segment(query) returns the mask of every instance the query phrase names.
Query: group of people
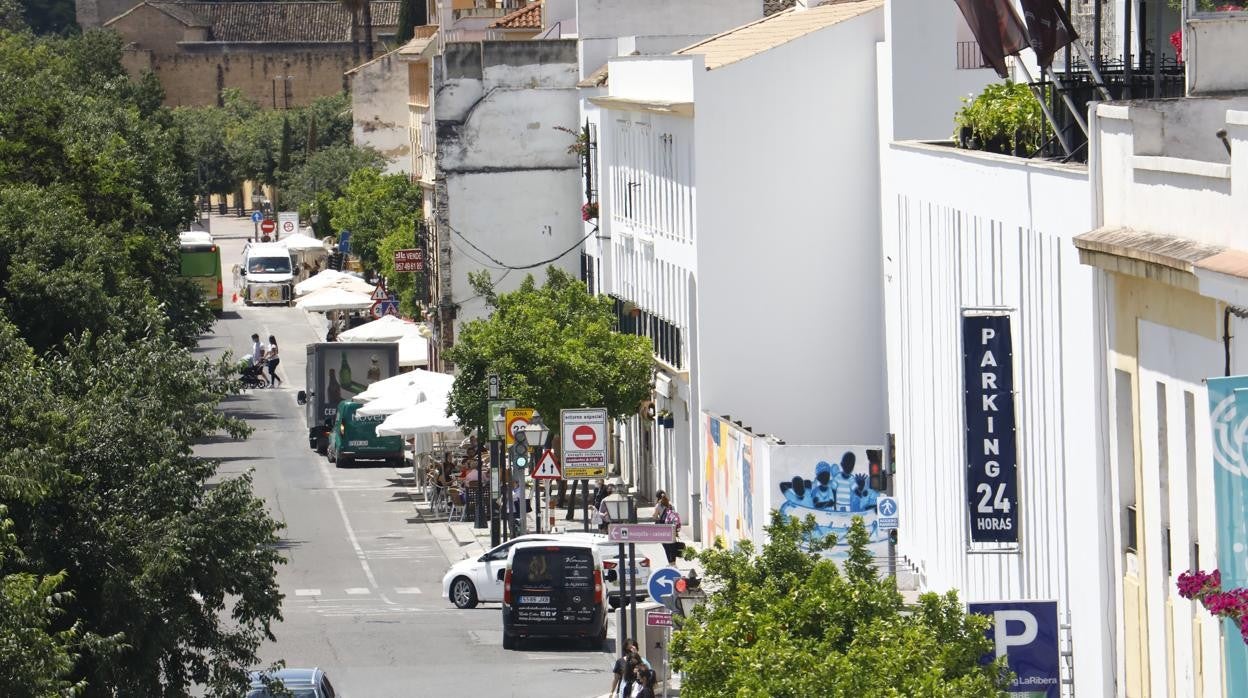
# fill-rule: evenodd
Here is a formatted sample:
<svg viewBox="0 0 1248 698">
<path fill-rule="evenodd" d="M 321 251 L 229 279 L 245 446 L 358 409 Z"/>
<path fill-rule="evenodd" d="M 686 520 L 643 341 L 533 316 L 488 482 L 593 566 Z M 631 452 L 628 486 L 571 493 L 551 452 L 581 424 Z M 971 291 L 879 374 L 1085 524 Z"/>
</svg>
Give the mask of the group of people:
<svg viewBox="0 0 1248 698">
<path fill-rule="evenodd" d="M 637 642 L 631 638 L 624 641 L 624 653 L 616 660 L 613 670 L 613 681 L 610 695 L 614 698 L 655 698 L 656 674 L 648 661 L 640 652 Z"/>
<path fill-rule="evenodd" d="M 257 333 L 251 334 L 252 344 L 248 359 L 252 367 L 260 367 L 257 376 L 264 381 L 264 387 L 273 387 L 282 383 L 276 372 L 277 367 L 280 363 L 279 348 L 275 336 L 269 335 L 267 345 L 262 344 Z M 266 367 L 268 371 L 267 379 L 264 374 Z"/>
</svg>

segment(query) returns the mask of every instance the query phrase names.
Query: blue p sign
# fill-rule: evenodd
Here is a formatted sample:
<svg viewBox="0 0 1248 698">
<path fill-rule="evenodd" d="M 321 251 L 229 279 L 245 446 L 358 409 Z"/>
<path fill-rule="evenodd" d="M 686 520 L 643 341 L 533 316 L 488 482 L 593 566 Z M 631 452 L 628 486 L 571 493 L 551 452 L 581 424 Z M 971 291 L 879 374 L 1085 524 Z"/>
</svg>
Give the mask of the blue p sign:
<svg viewBox="0 0 1248 698">
<path fill-rule="evenodd" d="M 1036 697 L 1057 698 L 1060 694 L 1059 631 L 1056 601 L 1017 601 L 1001 602 L 968 603 L 969 612 L 987 616 L 993 620 L 988 635 L 993 640 L 995 657 L 1006 657 L 1009 668 L 1017 676 L 1008 691 Z"/>
</svg>

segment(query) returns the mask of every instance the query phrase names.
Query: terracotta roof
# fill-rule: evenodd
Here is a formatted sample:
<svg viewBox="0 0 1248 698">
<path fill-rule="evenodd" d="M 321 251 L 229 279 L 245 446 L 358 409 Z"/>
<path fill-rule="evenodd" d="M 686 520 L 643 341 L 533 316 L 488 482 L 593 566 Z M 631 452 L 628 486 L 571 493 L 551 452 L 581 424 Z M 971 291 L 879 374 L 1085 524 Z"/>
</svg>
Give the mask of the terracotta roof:
<svg viewBox="0 0 1248 698">
<path fill-rule="evenodd" d="M 749 24 L 738 27 L 678 51 L 677 54 L 704 54 L 707 70 L 718 68 L 758 54 L 819 30 L 884 7 L 884 0 L 839 0 L 807 9 L 787 9 Z"/>
<path fill-rule="evenodd" d="M 608 74 L 609 63 L 605 63 L 600 67 L 591 73 L 582 80 L 577 83 L 577 87 L 582 88 L 605 87 L 608 83 L 609 72 Z"/>
<path fill-rule="evenodd" d="M 351 42 L 352 15 L 337 1 L 297 1 L 293 2 L 149 2 L 145 3 L 181 21 L 188 26 L 210 26 L 208 40 L 217 42 L 314 43 Z M 394 29 L 397 25 L 400 2 L 396 0 L 372 0 L 370 5 L 375 38 L 379 29 Z"/>
<path fill-rule="evenodd" d="M 763 4 L 764 12 L 764 16 L 768 16 L 793 7 L 795 4 L 796 0 L 764 0 Z"/>
<path fill-rule="evenodd" d="M 533 2 L 502 17 L 490 24 L 488 28 L 507 29 L 542 29 L 542 2 Z"/>
</svg>

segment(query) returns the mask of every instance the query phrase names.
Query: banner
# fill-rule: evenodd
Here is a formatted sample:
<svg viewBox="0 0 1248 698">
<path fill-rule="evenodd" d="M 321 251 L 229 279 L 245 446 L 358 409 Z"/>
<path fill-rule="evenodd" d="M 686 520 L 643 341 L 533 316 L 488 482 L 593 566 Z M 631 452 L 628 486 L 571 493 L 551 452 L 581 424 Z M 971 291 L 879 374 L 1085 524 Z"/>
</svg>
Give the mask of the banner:
<svg viewBox="0 0 1248 698">
<path fill-rule="evenodd" d="M 1050 68 L 1055 53 L 1078 38 L 1064 9 L 1058 0 L 1021 0 L 1023 14 L 1032 49 L 1036 54 L 1039 66 L 1043 68 Z"/>
<path fill-rule="evenodd" d="M 1003 57 L 1010 55 L 1016 55 L 1029 45 L 1027 33 L 1014 11 L 1009 0 L 955 0 L 978 43 L 983 57 L 996 71 L 1000 78 L 1009 77 Z"/>
<path fill-rule="evenodd" d="M 1009 315 L 963 315 L 962 320 L 965 427 L 967 465 L 967 493 L 970 518 L 970 537 L 972 542 L 1018 542 L 1018 521 L 1016 429 L 1014 406 L 1011 325 Z"/>
<path fill-rule="evenodd" d="M 1248 462 L 1244 450 L 1246 432 L 1248 428 L 1248 376 L 1210 377 L 1206 382 L 1209 401 L 1212 437 L 1213 473 L 1217 545 L 1217 566 L 1221 573 L 1223 589 L 1230 589 L 1248 586 Z M 1223 637 L 1224 668 L 1226 679 L 1225 696 L 1248 696 L 1248 647 L 1241 639 L 1239 629 L 1232 620 L 1225 620 Z"/>
<path fill-rule="evenodd" d="M 993 620 L 987 635 L 993 640 L 995 657 L 1006 657 L 1009 668 L 1016 676 L 1008 691 L 1029 698 L 1058 698 L 1060 694 L 1060 664 L 1059 627 L 1056 601 L 1011 601 L 998 602 L 968 603 L 968 612 L 987 616 Z"/>
</svg>

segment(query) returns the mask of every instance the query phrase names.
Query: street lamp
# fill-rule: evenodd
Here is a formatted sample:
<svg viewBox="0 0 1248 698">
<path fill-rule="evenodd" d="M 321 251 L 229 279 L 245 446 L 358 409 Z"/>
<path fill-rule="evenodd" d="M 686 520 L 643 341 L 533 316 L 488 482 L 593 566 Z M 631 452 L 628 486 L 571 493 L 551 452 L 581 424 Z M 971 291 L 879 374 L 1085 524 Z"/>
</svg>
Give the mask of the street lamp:
<svg viewBox="0 0 1248 698">
<path fill-rule="evenodd" d="M 500 518 L 506 515 L 509 522 L 510 504 L 510 497 L 504 505 L 499 497 L 500 489 L 500 480 L 505 474 L 505 456 L 504 449 L 500 448 L 497 439 L 493 437 L 490 441 L 491 449 L 491 500 L 496 508 L 491 515 L 491 544 L 493 548 L 501 543 Z M 506 420 L 505 413 L 501 410 L 496 414 L 492 416 L 492 435 L 500 435 L 506 432 Z"/>
<path fill-rule="evenodd" d="M 539 415 L 534 413 L 533 418 L 524 428 L 527 443 L 531 450 L 530 462 L 536 464 L 540 458 L 548 436 L 551 430 L 543 424 Z M 538 484 L 535 480 L 534 488 L 535 510 L 535 532 L 542 533 L 541 520 L 541 500 L 545 495 L 537 495 Z M 525 499 L 522 495 L 522 509 Z M 522 517 L 528 512 L 522 511 Z"/>
<path fill-rule="evenodd" d="M 704 603 L 707 597 L 705 593 L 701 588 L 701 580 L 697 575 L 696 570 L 690 570 L 688 577 L 677 580 L 674 591 L 681 615 L 687 618 L 691 616 L 695 608 Z"/>
<path fill-rule="evenodd" d="M 618 547 L 618 561 L 619 574 L 627 576 L 627 589 L 625 583 L 625 576 L 619 577 L 621 603 L 620 608 L 620 622 L 617 631 L 621 640 L 627 635 L 636 638 L 638 631 L 638 619 L 634 610 L 632 614 L 632 633 L 628 633 L 627 618 L 625 611 L 625 606 L 635 606 L 636 590 L 636 558 L 635 543 L 629 542 L 627 546 L 629 555 L 625 556 L 625 545 L 621 542 Z M 603 500 L 610 523 L 636 523 L 636 513 L 635 504 L 632 494 L 626 495 L 614 491 Z M 624 487 L 621 482 L 615 487 Z"/>
</svg>

